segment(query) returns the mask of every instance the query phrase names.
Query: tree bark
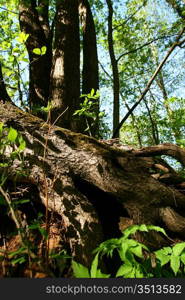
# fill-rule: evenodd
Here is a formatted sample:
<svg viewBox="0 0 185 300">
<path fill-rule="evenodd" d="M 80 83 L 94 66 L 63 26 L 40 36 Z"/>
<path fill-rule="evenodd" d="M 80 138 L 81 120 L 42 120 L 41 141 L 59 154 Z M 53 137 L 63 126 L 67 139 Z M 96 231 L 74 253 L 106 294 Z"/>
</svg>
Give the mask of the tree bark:
<svg viewBox="0 0 185 300">
<path fill-rule="evenodd" d="M 113 20 L 113 12 L 112 1 L 110 0 L 106 0 L 108 8 L 108 39 L 109 53 L 111 61 L 113 76 L 113 133 L 115 132 L 114 138 L 119 137 L 119 130 L 116 131 L 116 128 L 117 130 L 119 124 L 120 106 L 119 96 L 120 90 L 119 72 L 118 67 L 118 61 L 116 60 L 114 48 L 113 35 L 113 28 L 112 24 Z"/>
<path fill-rule="evenodd" d="M 80 0 L 79 10 L 82 27 L 83 37 L 83 59 L 82 82 L 82 94 L 89 94 L 93 88 L 96 93 L 99 89 L 99 82 L 98 59 L 97 46 L 96 37 L 96 33 L 94 21 L 89 2 L 86 0 Z M 93 124 L 92 120 L 89 120 L 91 128 L 91 132 L 92 136 L 98 136 L 99 128 L 99 120 L 98 116 L 99 112 L 99 101 L 98 99 L 96 105 L 93 110 L 96 116 L 96 120 L 94 124 Z"/>
<path fill-rule="evenodd" d="M 51 79 L 51 85 L 50 87 L 52 103 L 55 107 L 52 112 L 52 121 L 56 120 L 64 110 L 66 112 L 58 119 L 57 124 L 63 127 L 68 128 L 74 131 L 81 131 L 81 127 L 80 122 L 78 122 L 74 119 L 73 114 L 79 107 L 80 99 L 80 49 L 79 26 L 78 1 L 74 0 L 67 0 L 63 1 L 56 1 L 56 21 L 55 32 L 54 51 L 52 68 Z"/>
<path fill-rule="evenodd" d="M 58 219 L 64 223 L 65 238 L 68 242 L 72 254 L 76 260 L 89 266 L 92 260 L 92 251 L 103 239 L 121 235 L 118 227 L 119 217 L 128 217 L 132 219 L 133 224 L 164 224 L 170 231 L 184 235 L 180 227 L 184 226 L 185 195 L 170 185 L 164 184 L 154 178 L 150 170 L 154 168 L 156 163 L 150 156 L 169 155 L 177 159 L 185 165 L 185 151 L 175 145 L 167 144 L 135 150 L 127 147 L 117 148 L 100 142 L 93 138 L 58 127 L 49 125 L 38 118 L 26 113 L 9 103 L 1 103 L 0 110 L 0 120 L 7 126 L 11 126 L 17 129 L 25 138 L 27 145 L 24 155 L 28 173 L 26 178 L 21 176 L 16 177 L 17 182 L 30 182 L 36 186 L 38 191 L 38 196 L 34 198 L 55 213 Z M 155 248 L 163 246 L 168 242 L 157 233 L 144 239 L 145 243 Z M 166 220 L 169 213 L 171 220 L 170 225 Z M 47 198 L 45 193 L 46 183 L 48 192 Z M 176 223 L 178 214 L 182 219 Z"/>
<path fill-rule="evenodd" d="M 37 108 L 47 105 L 49 98 L 49 88 L 51 68 L 52 54 L 52 31 L 50 30 L 48 18 L 48 4 L 39 3 L 41 10 L 35 9 L 37 8 L 36 1 L 31 1 L 30 5 L 28 0 L 21 0 L 19 6 L 19 18 L 21 31 L 22 31 L 29 35 L 29 36 L 26 42 L 26 45 L 29 57 L 29 93 L 29 97 L 28 101 L 31 111 L 35 113 L 35 114 L 39 114 Z M 41 56 L 33 53 L 33 48 L 40 48 L 44 46 L 48 47 L 45 54 Z"/>
</svg>

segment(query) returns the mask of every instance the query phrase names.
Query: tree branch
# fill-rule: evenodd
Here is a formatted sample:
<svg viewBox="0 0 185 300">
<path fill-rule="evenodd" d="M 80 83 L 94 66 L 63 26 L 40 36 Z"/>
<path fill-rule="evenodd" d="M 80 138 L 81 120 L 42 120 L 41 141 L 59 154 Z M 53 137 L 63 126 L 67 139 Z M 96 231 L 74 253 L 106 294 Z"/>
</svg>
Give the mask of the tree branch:
<svg viewBox="0 0 185 300">
<path fill-rule="evenodd" d="M 113 32 L 113 26 L 112 28 L 113 22 L 113 10 L 112 1 L 110 0 L 106 0 L 108 8 L 108 41 L 109 53 L 111 62 L 113 77 L 113 98 L 114 96 L 113 103 L 113 130 L 114 132 L 119 123 L 120 105 L 119 93 L 120 91 L 120 84 L 119 75 L 118 64 L 116 58 L 114 49 Z M 117 134 L 119 132 L 116 132 L 116 136 Z"/>
<path fill-rule="evenodd" d="M 143 157 L 157 156 L 164 155 L 170 156 L 176 159 L 184 166 L 185 166 L 185 150 L 182 148 L 181 148 L 174 144 L 166 143 L 165 144 L 155 145 L 157 146 L 145 147 L 138 150 L 134 150 L 132 153 L 136 156 Z"/>
<path fill-rule="evenodd" d="M 173 36 L 175 35 L 171 35 L 167 36 L 161 36 L 154 39 L 145 43 L 142 45 L 132 50 L 126 52 L 122 54 L 117 58 L 117 62 L 119 62 L 119 61 L 122 57 L 127 55 L 131 53 L 138 52 L 136 51 L 140 50 L 145 47 L 153 43 L 154 42 L 159 40 L 162 39 L 168 38 Z"/>
<path fill-rule="evenodd" d="M 183 28 L 176 39 L 176 40 L 172 46 L 169 50 L 164 58 L 157 68 L 156 70 L 148 82 L 147 86 L 146 87 L 138 100 L 131 108 L 130 110 L 124 117 L 115 130 L 113 136 L 113 138 L 115 138 L 120 129 L 123 124 L 128 118 L 134 110 L 140 103 L 143 99 L 147 93 L 149 91 L 150 87 L 158 74 L 166 62 L 169 57 L 176 47 L 182 45 L 185 41 L 185 39 L 180 42 L 179 41 L 185 31 L 185 27 L 183 27 Z"/>
</svg>

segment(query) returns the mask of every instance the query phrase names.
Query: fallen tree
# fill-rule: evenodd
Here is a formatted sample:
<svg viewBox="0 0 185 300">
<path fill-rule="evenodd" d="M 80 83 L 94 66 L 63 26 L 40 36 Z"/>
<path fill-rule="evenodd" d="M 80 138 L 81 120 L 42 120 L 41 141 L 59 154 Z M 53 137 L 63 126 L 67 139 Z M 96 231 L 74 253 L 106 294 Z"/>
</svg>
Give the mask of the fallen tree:
<svg viewBox="0 0 185 300">
<path fill-rule="evenodd" d="M 136 150 L 130 147 L 112 144 L 106 141 L 102 141 L 49 124 L 36 117 L 24 112 L 9 102 L 5 103 L 1 102 L 0 111 L 0 120 L 5 126 L 14 128 L 20 132 L 26 141 L 26 148 L 24 152 L 24 158 L 27 174 L 23 176 L 16 176 L 16 183 L 31 187 L 28 191 L 33 203 L 47 208 L 49 212 L 54 214 L 56 223 L 62 224 L 59 236 L 63 244 L 67 244 L 70 251 L 77 261 L 89 266 L 92 260 L 92 250 L 101 242 L 107 238 L 117 236 L 121 234 L 120 228 L 124 226 L 124 220 L 130 219 L 132 224 L 153 224 L 165 227 L 170 237 L 183 239 L 185 230 L 185 197 L 183 189 L 183 177 L 179 176 L 160 156 L 169 155 L 185 164 L 185 150 L 171 144 L 165 144 Z M 172 241 L 155 232 L 145 236 L 137 237 L 154 248 L 160 247 Z M 13 181 L 14 174 L 13 169 L 17 167 L 13 165 L 11 176 Z M 7 187 L 7 191 L 11 192 L 11 187 Z M 0 227 L 3 232 L 3 226 L 1 222 Z M 119 229 L 120 217 L 122 223 Z"/>
</svg>

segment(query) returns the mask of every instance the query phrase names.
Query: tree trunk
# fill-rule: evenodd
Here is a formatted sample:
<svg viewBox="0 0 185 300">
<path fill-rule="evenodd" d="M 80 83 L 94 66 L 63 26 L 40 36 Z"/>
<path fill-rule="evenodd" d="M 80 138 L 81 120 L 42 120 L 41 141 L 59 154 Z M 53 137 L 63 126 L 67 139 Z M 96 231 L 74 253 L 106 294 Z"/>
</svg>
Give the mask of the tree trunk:
<svg viewBox="0 0 185 300">
<path fill-rule="evenodd" d="M 74 0 L 66 0 L 64 1 L 57 1 L 56 6 L 56 20 L 55 33 L 54 50 L 51 80 L 51 88 L 50 86 L 52 103 L 54 107 L 52 114 L 52 120 L 55 121 L 59 117 L 61 113 L 65 111 L 65 113 L 58 119 L 57 124 L 63 127 L 72 129 L 74 131 L 81 131 L 81 123 L 74 120 L 73 113 L 79 108 L 80 98 L 80 49 L 79 26 L 78 1 Z"/>
<path fill-rule="evenodd" d="M 83 36 L 83 60 L 82 83 L 82 94 L 89 94 L 93 88 L 95 92 L 99 89 L 99 82 L 98 61 L 97 44 L 96 39 L 96 35 L 95 26 L 90 6 L 88 0 L 81 0 L 79 7 L 80 18 L 82 26 Z M 95 113 L 96 117 L 96 121 L 92 123 L 92 120 L 88 120 L 90 124 L 92 136 L 98 136 L 99 128 L 99 120 L 98 116 L 99 112 L 99 100 L 97 100 L 96 105 L 93 109 Z"/>
<path fill-rule="evenodd" d="M 45 1 L 44 4 L 40 4 L 40 10 L 36 9 L 36 1 L 31 1 L 31 5 L 28 0 L 21 0 L 19 6 L 19 18 L 21 31 L 22 31 L 29 35 L 29 36 L 26 42 L 26 45 L 29 57 L 29 97 L 28 101 L 31 111 L 35 114 L 40 115 L 37 109 L 43 106 L 47 106 L 49 98 L 49 88 L 51 68 L 52 56 L 52 30 L 50 30 L 48 18 L 48 5 Z M 33 49 L 42 47 L 44 46 L 48 47 L 44 55 L 38 55 L 33 53 Z"/>
<path fill-rule="evenodd" d="M 159 170 L 167 170 L 168 174 L 174 176 L 174 171 L 155 160 L 154 156 L 169 155 L 177 159 L 185 166 L 185 151 L 175 145 L 167 144 L 135 150 L 124 146 L 119 148 L 102 143 L 93 138 L 45 123 L 38 118 L 26 113 L 9 103 L 2 103 L 0 109 L 0 120 L 6 125 L 17 129 L 25 138 L 27 145 L 24 155 L 24 159 L 27 167 L 27 177 L 16 174 L 16 183 L 30 183 L 36 187 L 37 194 L 33 198 L 33 202 L 38 202 L 48 207 L 50 212 L 54 213 L 58 221 L 63 224 L 63 235 L 59 238 L 67 241 L 71 252 L 76 260 L 89 266 L 92 260 L 92 251 L 102 240 L 121 235 L 118 224 L 120 217 L 129 217 L 134 224 L 163 224 L 169 231 L 184 237 L 184 221 L 185 195 L 173 187 L 177 184 L 158 175 L 159 181 L 155 177 Z M 143 239 L 145 243 L 155 248 L 163 246 L 168 242 L 160 234 L 150 234 Z M 17 166 L 12 166 L 11 177 L 14 173 L 13 168 Z M 184 182 L 181 177 L 180 182 Z M 171 218 L 169 223 L 168 216 Z"/>
<path fill-rule="evenodd" d="M 113 76 L 113 133 L 115 132 L 119 124 L 120 105 L 119 100 L 120 86 L 119 75 L 118 66 L 118 62 L 116 59 L 114 50 L 113 33 L 113 28 L 112 24 L 113 20 L 113 12 L 112 1 L 110 0 L 106 0 L 108 8 L 108 39 L 109 53 L 111 61 Z M 115 138 L 119 136 L 119 132 L 118 130 L 114 136 Z"/>
<path fill-rule="evenodd" d="M 11 101 L 11 100 L 7 92 L 6 87 L 5 85 L 3 76 L 2 71 L 2 66 L 0 62 L 0 100 L 4 101 L 2 102 L 10 101 Z"/>
</svg>

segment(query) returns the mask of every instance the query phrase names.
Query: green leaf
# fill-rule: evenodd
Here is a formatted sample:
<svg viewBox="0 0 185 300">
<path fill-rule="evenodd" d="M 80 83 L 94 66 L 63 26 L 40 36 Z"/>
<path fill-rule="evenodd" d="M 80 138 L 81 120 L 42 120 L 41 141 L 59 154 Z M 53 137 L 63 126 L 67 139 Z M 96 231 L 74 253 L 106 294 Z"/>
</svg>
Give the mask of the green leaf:
<svg viewBox="0 0 185 300">
<path fill-rule="evenodd" d="M 131 264 L 124 264 L 122 265 L 121 265 L 116 274 L 116 277 L 124 276 L 125 275 L 131 272 L 132 272 L 133 268 L 133 265 Z"/>
<path fill-rule="evenodd" d="M 32 230 L 33 230 L 37 229 L 38 231 L 40 224 L 32 224 L 27 227 Z"/>
<path fill-rule="evenodd" d="M 9 164 L 7 163 L 0 163 L 0 167 L 5 168 L 9 166 Z"/>
<path fill-rule="evenodd" d="M 30 202 L 30 199 L 22 199 L 14 201 L 13 200 L 13 204 L 16 205 Z"/>
<path fill-rule="evenodd" d="M 124 239 L 128 238 L 131 234 L 135 234 L 138 229 L 139 229 L 139 225 L 133 225 L 131 226 L 130 226 L 123 231 L 124 237 Z"/>
<path fill-rule="evenodd" d="M 35 48 L 33 49 L 33 53 L 37 55 L 44 55 L 46 53 L 47 49 L 47 48 L 48 47 L 44 46 L 40 48 Z"/>
<path fill-rule="evenodd" d="M 90 93 L 90 97 L 93 96 L 94 96 L 95 90 L 93 88 Z"/>
<path fill-rule="evenodd" d="M 126 259 L 126 253 L 128 249 L 129 246 L 128 243 L 125 242 L 124 244 L 124 241 L 118 249 L 118 252 L 121 260 L 124 262 Z"/>
<path fill-rule="evenodd" d="M 0 134 L 2 134 L 4 123 L 0 122 Z"/>
<path fill-rule="evenodd" d="M 15 142 L 16 139 L 18 134 L 17 130 L 16 130 L 11 127 L 10 128 L 8 134 L 8 140 L 12 142 Z"/>
<path fill-rule="evenodd" d="M 22 247 L 18 249 L 18 250 L 10 252 L 9 255 L 10 257 L 14 257 L 14 256 L 19 254 L 25 252 L 26 248 L 27 247 Z"/>
<path fill-rule="evenodd" d="M 162 249 L 159 250 L 155 252 L 154 252 L 156 256 L 156 258 L 160 261 L 161 265 L 162 266 L 166 264 L 170 261 L 170 256 L 165 254 L 164 250 Z"/>
<path fill-rule="evenodd" d="M 66 251 L 63 250 L 58 253 L 50 253 L 49 256 L 50 258 L 59 259 L 57 258 L 64 259 L 71 259 L 72 257 L 67 254 Z"/>
<path fill-rule="evenodd" d="M 181 242 L 183 243 L 177 243 L 174 247 L 173 245 L 172 251 L 173 249 L 173 255 L 177 256 L 181 254 L 181 253 L 185 248 L 185 242 Z"/>
<path fill-rule="evenodd" d="M 164 247 L 161 249 L 165 255 L 171 254 L 172 252 L 172 248 L 170 247 Z"/>
<path fill-rule="evenodd" d="M 178 256 L 172 255 L 170 259 L 170 265 L 172 269 L 175 274 L 176 275 L 179 270 L 180 266 L 180 256 Z"/>
<path fill-rule="evenodd" d="M 11 261 L 12 265 L 19 264 L 21 264 L 25 262 L 26 260 L 27 259 L 23 256 L 15 259 L 14 259 Z"/>
<path fill-rule="evenodd" d="M 37 55 L 41 55 L 41 49 L 39 48 L 34 48 L 33 51 L 33 53 Z"/>
<path fill-rule="evenodd" d="M 147 225 L 143 224 L 142 223 L 139 227 L 140 232 L 141 231 L 145 231 L 148 232 L 148 230 Z"/>
<path fill-rule="evenodd" d="M 79 263 L 78 263 L 73 260 L 72 261 L 72 267 L 74 275 L 77 278 L 90 278 L 90 276 L 88 268 Z"/>
<path fill-rule="evenodd" d="M 97 269 L 96 276 L 96 278 L 108 278 L 112 275 L 108 274 L 102 273 L 100 269 Z"/>
<path fill-rule="evenodd" d="M 22 43 L 26 42 L 27 38 L 28 40 L 29 34 L 23 33 L 25 32 L 20 32 L 18 37 L 17 38 L 17 42 L 18 40 L 21 44 Z"/>
<path fill-rule="evenodd" d="M 158 226 L 151 225 L 147 225 L 147 228 L 150 230 L 155 230 L 155 231 L 163 233 L 166 237 L 167 235 L 164 229 Z"/>
<path fill-rule="evenodd" d="M 47 49 L 46 45 L 45 47 L 44 45 L 41 49 L 41 55 L 44 55 L 46 53 Z"/>
<path fill-rule="evenodd" d="M 18 150 L 20 151 L 24 151 L 26 147 L 26 142 L 24 141 L 19 145 Z"/>
<path fill-rule="evenodd" d="M 92 263 L 90 273 L 91 278 L 96 278 L 97 274 L 98 263 L 99 253 L 97 253 Z"/>
<path fill-rule="evenodd" d="M 93 252 L 94 253 L 102 252 L 103 254 L 107 254 L 111 256 L 112 253 L 115 248 L 119 247 L 121 243 L 120 244 L 120 239 L 113 238 L 115 239 L 111 239 L 104 242 L 99 245 Z"/>
<path fill-rule="evenodd" d="M 184 265 L 185 265 L 185 252 L 183 252 L 180 257 L 181 260 Z"/>
<path fill-rule="evenodd" d="M 141 265 L 137 264 L 139 265 L 135 268 L 135 278 L 144 278 L 145 276 L 145 275 L 142 270 Z"/>
<path fill-rule="evenodd" d="M 138 245 L 135 247 L 130 248 L 130 251 L 134 254 L 140 258 L 144 257 L 143 256 L 142 250 L 142 246 L 140 245 Z"/>
</svg>

